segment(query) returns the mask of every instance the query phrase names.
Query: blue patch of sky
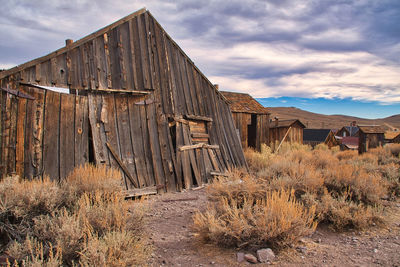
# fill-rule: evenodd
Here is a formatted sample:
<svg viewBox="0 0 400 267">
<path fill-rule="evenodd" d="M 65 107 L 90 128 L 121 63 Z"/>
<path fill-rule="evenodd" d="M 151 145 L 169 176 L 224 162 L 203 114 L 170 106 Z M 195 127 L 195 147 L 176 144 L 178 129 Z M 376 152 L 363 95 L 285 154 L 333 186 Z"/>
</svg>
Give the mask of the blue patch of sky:
<svg viewBox="0 0 400 267">
<path fill-rule="evenodd" d="M 345 115 L 371 119 L 383 118 L 394 115 L 400 114 L 400 104 L 383 104 L 379 102 L 371 102 L 353 100 L 349 98 L 341 99 L 311 98 L 289 97 L 279 97 L 275 98 L 257 98 L 257 101 L 266 107 L 294 107 L 311 112 L 329 115 Z"/>
</svg>

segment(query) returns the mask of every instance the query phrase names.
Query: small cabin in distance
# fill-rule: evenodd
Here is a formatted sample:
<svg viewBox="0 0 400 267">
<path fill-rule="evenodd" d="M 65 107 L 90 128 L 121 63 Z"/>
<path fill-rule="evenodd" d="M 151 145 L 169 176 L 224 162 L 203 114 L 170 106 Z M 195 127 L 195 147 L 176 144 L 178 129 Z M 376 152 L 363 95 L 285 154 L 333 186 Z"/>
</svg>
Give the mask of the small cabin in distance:
<svg viewBox="0 0 400 267">
<path fill-rule="evenodd" d="M 361 154 L 368 151 L 369 149 L 378 147 L 383 145 L 385 140 L 385 130 L 383 127 L 379 126 L 359 126 L 359 143 L 358 150 L 359 154 Z"/>
<path fill-rule="evenodd" d="M 336 136 L 345 137 L 356 137 L 360 136 L 358 134 L 359 128 L 357 126 L 353 126 L 354 125 L 350 126 L 345 126 L 340 129 L 336 132 Z"/>
<path fill-rule="evenodd" d="M 268 143 L 269 135 L 268 129 L 269 129 L 269 111 L 247 93 L 238 93 L 234 92 L 220 91 L 224 97 L 228 100 L 238 134 L 239 134 L 243 148 L 251 147 L 258 151 L 261 151 L 261 143 Z"/>
<path fill-rule="evenodd" d="M 303 144 L 303 129 L 307 127 L 298 119 L 282 120 L 275 118 L 275 120 L 270 122 L 269 135 L 270 136 L 269 143 L 272 149 L 276 145 L 274 144 L 283 142 L 298 143 Z"/>
<path fill-rule="evenodd" d="M 319 144 L 323 143 L 327 145 L 330 148 L 334 146 L 336 146 L 340 144 L 338 140 L 335 137 L 335 136 L 334 132 L 330 129 L 304 129 L 303 143 L 311 146 L 314 147 Z"/>
</svg>

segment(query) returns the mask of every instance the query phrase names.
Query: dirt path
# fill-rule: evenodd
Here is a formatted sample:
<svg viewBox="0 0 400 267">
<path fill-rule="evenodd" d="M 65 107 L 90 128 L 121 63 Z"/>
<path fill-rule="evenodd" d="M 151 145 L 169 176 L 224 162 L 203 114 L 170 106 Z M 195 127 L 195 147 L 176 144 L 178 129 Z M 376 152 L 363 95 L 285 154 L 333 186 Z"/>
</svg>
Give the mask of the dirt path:
<svg viewBox="0 0 400 267">
<path fill-rule="evenodd" d="M 206 200 L 205 188 L 201 190 L 155 196 L 149 200 L 150 208 L 147 215 L 148 223 L 148 228 L 154 248 L 154 252 L 150 261 L 150 266 L 248 266 L 247 262 L 238 263 L 236 259 L 237 249 L 223 249 L 210 245 L 200 243 L 191 229 L 193 214 L 198 210 L 205 210 Z M 279 266 L 400 266 L 400 203 L 392 203 L 388 216 L 389 224 L 383 229 L 374 229 L 364 232 L 357 232 L 335 233 L 325 227 L 319 227 L 312 236 L 304 238 L 296 245 L 278 254 L 273 264 Z M 266 266 L 266 264 L 258 264 L 258 266 Z"/>
</svg>

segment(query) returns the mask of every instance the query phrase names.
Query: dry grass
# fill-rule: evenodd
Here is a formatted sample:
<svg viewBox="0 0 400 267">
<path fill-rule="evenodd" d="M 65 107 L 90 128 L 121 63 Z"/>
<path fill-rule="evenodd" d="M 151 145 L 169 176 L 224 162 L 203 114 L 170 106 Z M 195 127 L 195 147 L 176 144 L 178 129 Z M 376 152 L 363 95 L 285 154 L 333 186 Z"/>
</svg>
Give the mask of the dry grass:
<svg viewBox="0 0 400 267">
<path fill-rule="evenodd" d="M 204 240 L 225 246 L 235 246 L 239 247 L 248 246 L 263 246 L 268 245 L 277 248 L 283 247 L 293 242 L 298 238 L 314 231 L 316 224 L 313 220 L 315 215 L 315 207 L 306 208 L 299 202 L 295 200 L 294 193 L 286 190 L 282 190 L 265 193 L 261 198 L 252 196 L 240 198 L 223 197 L 216 202 L 211 204 L 205 213 L 196 213 L 194 217 L 194 228 Z"/>
<path fill-rule="evenodd" d="M 316 223 L 324 223 L 339 231 L 350 229 L 365 229 L 371 226 L 384 224 L 385 211 L 382 207 L 382 199 L 396 198 L 400 193 L 400 162 L 393 147 L 378 148 L 359 156 L 356 151 L 344 151 L 330 150 L 325 146 L 321 145 L 312 150 L 307 146 L 284 144 L 276 154 L 265 148 L 261 153 L 247 149 L 246 154 L 251 171 L 249 174 L 236 170 L 230 173 L 230 177 L 220 177 L 209 186 L 207 191 L 210 203 L 206 211 L 195 215 L 195 228 L 203 239 L 209 242 L 234 246 L 251 245 L 258 246 L 264 244 L 277 247 L 284 246 L 314 229 Z M 292 224 L 292 220 L 300 220 L 299 228 L 294 229 L 285 227 Z"/>
<path fill-rule="evenodd" d="M 150 248 L 147 244 L 143 226 L 144 210 L 142 203 L 124 201 L 120 184 L 122 180 L 118 171 L 86 165 L 77 169 L 63 182 L 59 184 L 48 179 L 38 180 L 20 180 L 16 177 L 7 178 L 0 183 L 0 214 L 1 220 L 0 227 L 1 253 L 5 253 L 13 260 L 12 264 L 24 266 L 54 266 L 79 264 L 84 265 L 90 265 L 103 262 L 103 266 L 108 266 L 113 262 L 119 266 L 130 266 L 134 263 L 141 264 L 149 255 Z M 95 257 L 106 252 L 106 261 L 96 261 Z"/>
</svg>

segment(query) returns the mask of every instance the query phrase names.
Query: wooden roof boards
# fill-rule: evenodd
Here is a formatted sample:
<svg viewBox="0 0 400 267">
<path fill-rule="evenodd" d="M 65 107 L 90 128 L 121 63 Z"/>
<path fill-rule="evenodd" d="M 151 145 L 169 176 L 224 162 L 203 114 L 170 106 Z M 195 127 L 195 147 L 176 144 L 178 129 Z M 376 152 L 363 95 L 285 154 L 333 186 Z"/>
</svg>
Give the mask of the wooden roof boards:
<svg viewBox="0 0 400 267">
<path fill-rule="evenodd" d="M 224 91 L 220 91 L 225 98 L 229 101 L 230 107 L 232 112 L 244 113 L 263 114 L 269 114 L 268 110 L 247 93 L 240 93 Z"/>
<path fill-rule="evenodd" d="M 362 125 L 358 126 L 360 131 L 362 131 L 364 133 L 368 134 L 372 134 L 381 133 L 381 134 L 385 133 L 385 129 L 383 127 L 379 126 L 360 126 Z"/>
<path fill-rule="evenodd" d="M 43 173 L 60 180 L 75 166 L 89 161 L 121 169 L 125 175 L 127 189 L 155 187 L 160 191 L 175 191 L 198 186 L 208 181 L 212 172 L 222 172 L 233 167 L 246 167 L 246 163 L 227 100 L 201 72 L 147 10 L 142 9 L 104 28 L 41 58 L 36 59 L 0 73 L 0 87 L 19 91 L 32 96 L 35 100 L 22 100 L 8 97 L 10 93 L 0 90 L 2 104 L 1 119 L 12 118 L 12 130 L 1 127 L 1 131 L 0 155 L 8 167 L 0 169 L 0 176 L 15 172 L 15 166 L 24 166 L 24 158 L 14 155 L 26 155 L 26 167 L 19 168 L 18 174 L 27 177 L 36 177 Z M 21 139 L 36 145 L 19 145 L 16 152 L 7 148 L 8 144 L 15 145 L 16 135 Z M 40 89 L 48 87 L 69 88 L 71 95 Z M 192 146 L 200 141 L 204 145 Z M 57 159 L 54 165 L 50 159 Z M 182 151 L 182 147 L 191 148 Z"/>
<path fill-rule="evenodd" d="M 292 119 L 288 120 L 276 120 L 271 122 L 270 124 L 270 128 L 288 127 L 292 127 L 297 125 L 297 126 L 302 128 L 306 128 L 306 127 L 300 120 L 296 119 Z"/>
</svg>

